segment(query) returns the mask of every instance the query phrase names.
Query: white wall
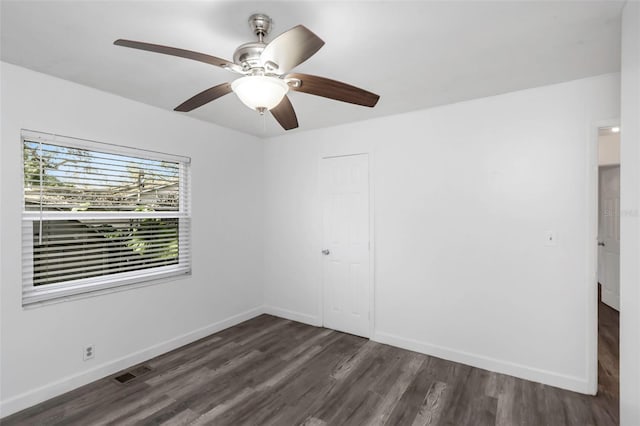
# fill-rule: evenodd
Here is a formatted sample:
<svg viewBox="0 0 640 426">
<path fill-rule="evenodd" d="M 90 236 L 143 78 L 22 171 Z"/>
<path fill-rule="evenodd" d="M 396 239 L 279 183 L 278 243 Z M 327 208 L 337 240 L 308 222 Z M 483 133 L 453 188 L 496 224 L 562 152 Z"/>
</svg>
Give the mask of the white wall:
<svg viewBox="0 0 640 426">
<path fill-rule="evenodd" d="M 263 299 L 261 271 L 262 259 L 262 142 L 255 138 L 186 117 L 8 64 L 2 62 L 1 73 L 2 116 L 1 145 L 2 211 L 1 222 L 2 234 L 1 309 L 2 381 L 2 416 L 213 332 L 260 313 Z M 21 128 L 150 149 L 192 157 L 193 271 L 192 277 L 142 288 L 31 309 L 21 309 L 20 230 L 21 206 Z M 96 359 L 82 362 L 82 347 L 90 342 L 96 345 Z"/>
<path fill-rule="evenodd" d="M 587 393 L 587 298 L 592 289 L 587 270 L 588 146 L 597 121 L 619 117 L 618 75 L 607 75 L 316 131 L 294 133 L 264 141 L 7 64 L 2 64 L 2 127 L 1 160 L 2 204 L 1 338 L 2 416 L 258 313 L 263 300 L 260 261 L 264 262 L 264 298 L 269 312 L 314 324 L 320 324 L 320 215 L 317 174 L 321 156 L 369 151 L 374 156 L 376 277 L 375 339 L 494 370 Z M 20 172 L 19 128 L 27 128 L 193 156 L 194 272 L 190 279 L 27 310 L 20 308 L 19 236 L 21 187 L 15 178 Z M 97 345 L 96 359 L 86 363 L 81 360 L 81 347 L 88 342 Z M 558 247 L 544 247 L 545 230 L 557 231 Z"/>
<path fill-rule="evenodd" d="M 640 425 L 640 419 L 640 192 L 640 2 L 628 1 L 623 11 L 622 26 L 621 106 L 621 277 L 620 344 L 620 380 L 621 424 L 625 426 Z"/>
<path fill-rule="evenodd" d="M 595 300 L 595 285 L 586 262 L 595 247 L 595 241 L 588 241 L 588 209 L 595 207 L 595 186 L 588 183 L 588 159 L 595 161 L 596 121 L 619 117 L 619 76 L 612 74 L 321 130 L 297 133 L 268 140 L 265 150 L 265 298 L 268 311 L 316 324 L 321 322 L 320 298 L 321 274 L 320 252 L 321 212 L 318 196 L 318 163 L 321 156 L 368 151 L 374 155 L 375 229 L 375 339 L 469 364 L 583 392 L 593 391 L 588 379 L 589 336 L 593 336 L 595 323 L 588 321 L 587 300 Z M 558 247 L 544 247 L 546 230 L 557 231 Z"/>
</svg>

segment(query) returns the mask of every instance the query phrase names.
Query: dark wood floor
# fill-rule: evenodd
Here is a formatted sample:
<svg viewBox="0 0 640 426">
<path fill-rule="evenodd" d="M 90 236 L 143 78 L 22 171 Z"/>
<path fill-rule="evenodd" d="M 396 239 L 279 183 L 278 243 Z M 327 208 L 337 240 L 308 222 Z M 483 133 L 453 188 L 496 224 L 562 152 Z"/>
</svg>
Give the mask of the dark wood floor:
<svg viewBox="0 0 640 426">
<path fill-rule="evenodd" d="M 264 315 L 143 363 L 152 369 L 125 384 L 117 383 L 113 377 L 105 378 L 2 420 L 2 425 L 103 425 L 155 424 L 178 425 L 383 425 L 615 425 L 618 419 L 616 369 L 608 367 L 618 349 L 602 352 L 601 373 L 606 375 L 600 396 L 592 397 L 558 389 L 380 344 L 350 335 Z M 614 345 L 614 316 L 608 312 L 603 337 L 611 349 Z"/>
<path fill-rule="evenodd" d="M 611 400 L 616 402 L 616 419 L 618 415 L 619 387 L 619 313 L 610 307 L 600 301 L 599 308 L 598 335 L 599 339 L 598 348 L 598 394 Z"/>
</svg>

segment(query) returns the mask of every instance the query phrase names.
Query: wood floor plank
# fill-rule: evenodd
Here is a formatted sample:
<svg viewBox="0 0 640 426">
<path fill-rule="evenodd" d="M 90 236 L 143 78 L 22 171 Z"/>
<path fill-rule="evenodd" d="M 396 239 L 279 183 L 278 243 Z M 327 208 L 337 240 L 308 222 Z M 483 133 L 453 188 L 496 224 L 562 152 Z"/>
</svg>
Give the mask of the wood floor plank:
<svg viewBox="0 0 640 426">
<path fill-rule="evenodd" d="M 308 417 L 304 422 L 299 425 L 302 426 L 326 426 L 326 422 L 323 421 L 319 419 L 312 417 Z"/>
<path fill-rule="evenodd" d="M 425 361 L 424 355 L 413 354 L 407 362 L 405 366 L 400 371 L 395 382 L 382 397 L 382 399 L 376 407 L 369 419 L 371 424 L 386 424 L 394 409 L 413 380 L 416 374 Z"/>
<path fill-rule="evenodd" d="M 162 409 L 174 401 L 170 398 L 162 395 L 162 397 L 153 399 L 147 398 L 142 401 L 136 401 L 122 407 L 121 409 L 102 413 L 98 416 L 89 417 L 89 424 L 100 426 L 107 425 L 111 426 L 124 425 L 133 425 L 137 422 Z"/>
<path fill-rule="evenodd" d="M 194 422 L 194 426 L 211 423 L 214 420 L 218 422 L 217 418 L 226 414 L 237 405 L 243 403 L 248 399 L 257 393 L 262 391 L 269 390 L 284 380 L 323 349 L 319 346 L 313 346 L 306 351 L 293 361 L 286 364 L 276 371 L 272 376 L 253 387 L 246 388 L 241 392 L 232 398 L 206 412 Z"/>
<path fill-rule="evenodd" d="M 444 404 L 447 388 L 447 384 L 440 382 L 432 382 L 416 414 L 412 423 L 412 426 L 430 426 L 438 424 Z"/>
<path fill-rule="evenodd" d="M 516 378 L 503 376 L 499 378 L 501 382 L 497 398 L 498 399 L 495 426 L 509 426 L 515 424 L 516 420 L 514 410 L 517 408 L 515 404 L 515 392 Z"/>
<path fill-rule="evenodd" d="M 487 396 L 485 392 L 487 385 L 491 378 L 491 373 L 485 370 L 472 368 L 458 370 L 460 376 L 450 378 L 449 383 L 451 391 L 447 405 L 448 410 L 444 413 L 442 422 L 445 424 L 458 425 L 496 425 L 497 407 L 498 402 L 497 398 Z"/>
<path fill-rule="evenodd" d="M 149 386 L 142 382 L 138 382 L 125 386 L 109 386 L 111 392 L 102 396 L 100 399 L 93 399 L 90 404 L 86 404 L 82 409 L 74 410 L 65 410 L 65 415 L 59 422 L 51 423 L 44 423 L 42 424 L 67 425 L 84 425 L 91 424 L 88 419 L 102 418 L 101 413 L 104 413 L 123 408 L 132 401 L 142 402 L 142 397 L 148 391 Z"/>
<path fill-rule="evenodd" d="M 198 369 L 212 360 L 219 357 L 224 356 L 226 357 L 232 350 L 239 348 L 236 342 L 230 342 L 225 345 L 207 352 L 194 354 L 194 358 L 190 361 L 174 365 L 168 365 L 163 368 L 156 367 L 154 370 L 158 373 L 147 376 L 145 382 L 151 386 L 155 386 L 164 383 L 170 382 L 175 379 L 188 374 L 193 371 Z M 251 352 L 245 352 L 246 354 Z"/>
<path fill-rule="evenodd" d="M 313 368 L 309 368 L 305 366 L 289 377 L 287 381 L 280 386 L 275 392 L 265 392 L 264 396 L 272 401 L 277 400 L 285 401 L 288 405 L 301 406 L 305 406 L 301 399 L 310 394 L 313 395 L 317 394 L 317 386 L 329 381 L 332 383 L 336 381 L 329 374 L 346 354 L 352 352 L 354 347 L 353 336 L 346 335 L 339 333 L 332 333 L 330 339 L 326 338 L 320 346 L 324 348 L 313 358 Z M 283 359 L 288 360 L 289 356 L 284 356 Z"/>
<path fill-rule="evenodd" d="M 288 383 L 283 386 L 275 395 L 278 399 L 286 401 L 288 405 L 294 407 L 290 412 L 290 417 L 281 419 L 281 423 L 288 419 L 291 424 L 303 423 L 307 418 L 309 413 L 313 413 L 323 405 L 329 395 L 333 393 L 346 376 L 343 376 L 340 380 L 336 380 L 331 374 L 364 344 L 365 340 L 349 335 L 342 335 L 328 348 L 315 357 L 313 367 L 301 372 Z M 313 417 L 319 420 L 319 416 Z"/>
<path fill-rule="evenodd" d="M 251 397 L 256 401 L 256 394 L 267 391 L 271 391 L 272 388 L 292 374 L 323 349 L 323 347 L 318 345 L 311 346 L 309 341 L 290 349 L 289 353 L 285 352 L 282 356 L 270 365 L 268 369 L 268 376 L 263 374 L 255 384 L 253 383 L 238 393 L 218 404 L 212 408 L 204 412 L 202 415 L 194 424 L 205 424 L 214 421 L 217 423 L 223 423 L 227 422 L 229 417 L 233 416 L 236 406 Z M 291 353 L 299 353 L 298 357 L 291 362 Z M 304 352 L 300 354 L 300 346 L 305 348 Z M 326 336 L 331 336 L 332 333 L 322 333 Z M 222 419 L 218 418 L 222 415 Z"/>
<path fill-rule="evenodd" d="M 326 389 L 319 399 L 317 404 L 313 405 L 311 414 L 325 421 L 330 424 L 339 424 L 337 419 L 341 418 L 345 418 L 350 415 L 354 405 L 358 403 L 359 396 L 364 394 L 381 374 L 384 374 L 389 351 L 387 347 L 381 346 L 379 351 L 368 351 L 368 356 L 362 357 L 356 365 L 349 370 L 349 374 L 333 382 L 331 386 Z"/>
<path fill-rule="evenodd" d="M 1 425 L 172 425 L 255 425 L 266 426 L 299 425 L 311 426 L 346 425 L 489 425 L 504 426 L 550 425 L 557 426 L 614 425 L 618 424 L 617 353 L 617 318 L 613 311 L 603 310 L 602 341 L 604 354 L 600 358 L 600 396 L 593 397 L 563 390 L 372 342 L 359 337 L 263 315 L 133 367 L 148 366 L 151 370 L 125 384 L 116 384 L 113 375 L 3 419 Z"/>
<path fill-rule="evenodd" d="M 416 418 L 420 409 L 422 408 L 422 404 L 428 397 L 429 391 L 440 382 L 434 382 L 429 371 L 429 366 L 428 357 L 424 357 L 424 361 L 416 373 L 411 378 L 411 382 L 391 413 L 386 423 L 393 425 L 402 424 L 411 425 Z M 439 396 L 443 393 L 441 390 Z"/>
<path fill-rule="evenodd" d="M 189 409 L 184 410 L 179 412 L 174 415 L 169 417 L 164 421 L 158 424 L 161 426 L 183 426 L 190 425 L 199 415 L 193 411 Z M 139 426 L 145 425 L 156 424 L 153 420 L 149 421 L 145 419 L 143 422 L 139 422 Z"/>
<path fill-rule="evenodd" d="M 180 398 L 179 398 L 161 409 L 149 414 L 149 415 L 142 420 L 137 422 L 136 424 L 150 426 L 148 425 L 177 424 L 189 424 L 200 415 L 189 408 L 188 407 L 188 402 Z"/>
<path fill-rule="evenodd" d="M 334 379 L 339 380 L 343 379 L 350 374 L 354 367 L 358 365 L 362 359 L 370 355 L 372 351 L 378 347 L 378 345 L 372 342 L 368 342 L 367 344 L 363 345 L 363 347 L 343 362 L 333 371 L 331 375 Z"/>
<path fill-rule="evenodd" d="M 370 421 L 371 414 L 381 402 L 382 397 L 374 391 L 366 391 L 357 398 L 352 399 L 351 404 L 349 409 L 342 412 L 342 416 L 332 419 L 329 424 L 334 425 L 358 426 L 363 425 L 370 425 L 375 424 Z"/>
</svg>

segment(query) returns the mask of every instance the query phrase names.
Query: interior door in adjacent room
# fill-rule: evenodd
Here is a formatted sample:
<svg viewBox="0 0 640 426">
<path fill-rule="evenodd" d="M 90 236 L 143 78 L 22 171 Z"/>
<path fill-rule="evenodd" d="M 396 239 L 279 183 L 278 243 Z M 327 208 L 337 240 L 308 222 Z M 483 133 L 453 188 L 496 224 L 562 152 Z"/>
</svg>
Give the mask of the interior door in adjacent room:
<svg viewBox="0 0 640 426">
<path fill-rule="evenodd" d="M 598 246 L 598 280 L 602 287 L 602 301 L 616 310 L 620 309 L 620 233 L 620 166 L 609 166 L 599 168 L 599 197 Z"/>
<path fill-rule="evenodd" d="M 323 268 L 323 323 L 325 327 L 369 338 L 370 330 L 370 282 L 371 278 L 370 233 L 369 160 L 368 153 L 326 158 L 321 159 L 320 175 L 323 209 L 323 244 L 322 248 Z"/>
</svg>

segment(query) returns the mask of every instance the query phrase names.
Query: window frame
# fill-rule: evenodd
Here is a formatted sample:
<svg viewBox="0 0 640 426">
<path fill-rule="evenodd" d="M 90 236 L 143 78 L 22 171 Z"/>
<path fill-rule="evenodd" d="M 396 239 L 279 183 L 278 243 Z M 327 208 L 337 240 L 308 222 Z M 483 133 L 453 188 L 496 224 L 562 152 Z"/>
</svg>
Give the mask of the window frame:
<svg viewBox="0 0 640 426">
<path fill-rule="evenodd" d="M 191 275 L 191 157 L 176 155 L 155 151 L 118 145 L 30 130 L 22 129 L 20 138 L 21 150 L 21 184 L 22 188 L 21 225 L 22 307 L 85 297 L 160 283 Z M 30 211 L 26 209 L 25 196 L 25 165 L 24 148 L 25 142 L 48 144 L 103 153 L 128 156 L 158 161 L 166 161 L 179 164 L 179 207 L 177 211 L 136 212 L 130 211 L 75 211 Z M 178 219 L 178 263 L 174 264 L 72 280 L 56 283 L 33 286 L 33 275 L 25 271 L 33 270 L 34 257 L 33 224 L 47 220 L 73 220 L 148 219 L 173 218 Z"/>
</svg>

